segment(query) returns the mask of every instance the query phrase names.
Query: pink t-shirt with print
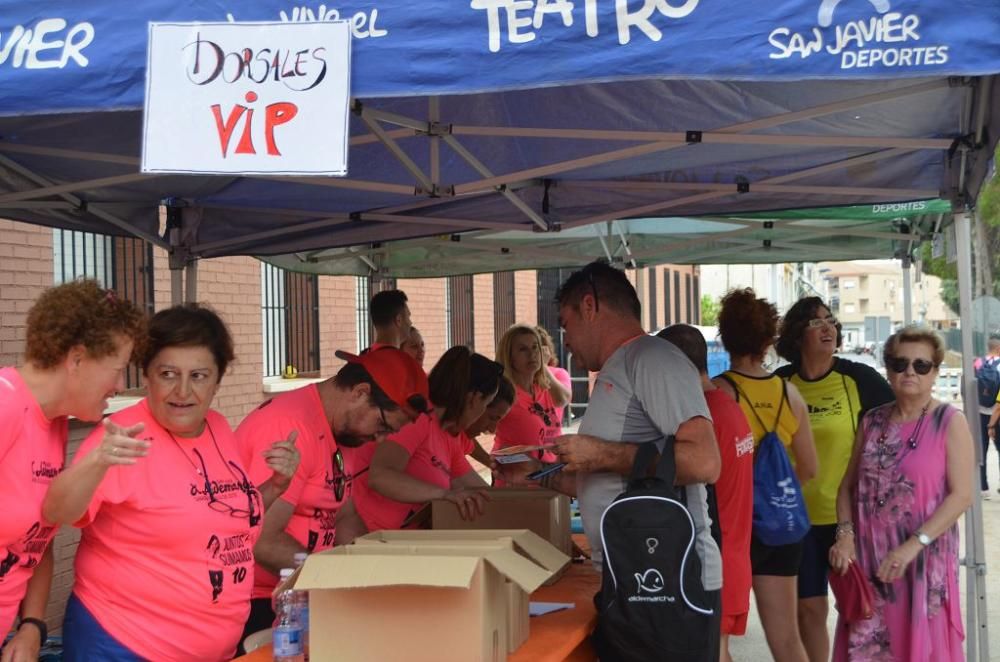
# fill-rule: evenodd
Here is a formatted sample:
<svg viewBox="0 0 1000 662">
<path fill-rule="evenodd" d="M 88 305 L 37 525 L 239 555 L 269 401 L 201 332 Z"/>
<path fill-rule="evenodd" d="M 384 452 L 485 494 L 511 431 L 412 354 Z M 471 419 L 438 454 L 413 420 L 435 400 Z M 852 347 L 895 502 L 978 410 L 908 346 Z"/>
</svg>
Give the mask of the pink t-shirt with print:
<svg viewBox="0 0 1000 662">
<path fill-rule="evenodd" d="M 67 434 L 67 422 L 65 417 L 53 420 L 47 419 L 17 370 L 8 367 L 0 369 L 0 484 L 3 490 L 0 524 L 0 638 L 10 629 L 18 613 L 20 604 L 25 595 L 28 581 L 57 528 L 41 518 L 41 505 L 52 479 L 63 469 Z"/>
<path fill-rule="evenodd" d="M 248 615 L 253 578 L 253 547 L 260 533 L 262 501 L 240 462 L 234 436 L 224 416 L 209 410 L 205 430 L 198 438 L 173 437 L 154 420 L 146 399 L 111 416 L 112 421 L 124 427 L 145 423 L 140 437 L 150 442 L 149 454 L 134 465 L 119 465 L 108 469 L 82 519 L 74 525 L 84 528 L 76 557 L 74 593 L 103 628 L 128 649 L 144 658 L 161 661 L 220 660 L 232 658 Z M 102 442 L 104 429 L 99 425 L 83 442 L 75 458 L 77 463 Z"/>
<path fill-rule="evenodd" d="M 436 417 L 424 414 L 383 443 L 397 443 L 411 455 L 405 471 L 408 475 L 444 489 L 450 488 L 452 479 L 461 477 L 474 470 L 466 458 L 462 440 L 456 435 L 452 435 L 442 429 Z M 400 528 L 409 514 L 422 505 L 395 501 L 371 489 L 367 471 L 355 481 L 354 502 L 356 509 L 369 531 Z"/>
<path fill-rule="evenodd" d="M 316 384 L 310 385 L 280 395 L 262 404 L 242 421 L 236 431 L 241 456 L 253 483 L 258 486 L 269 479 L 273 473 L 262 454 L 275 442 L 285 440 L 293 429 L 299 432 L 295 442 L 300 455 L 299 466 L 289 486 L 280 498 L 294 507 L 284 531 L 311 553 L 328 549 L 334 545 L 335 529 L 334 520 L 341 503 L 335 496 L 335 486 L 338 482 L 344 485 L 344 501 L 349 497 L 351 488 L 347 475 L 342 475 L 332 459 L 338 448 L 324 411 Z M 255 570 L 253 598 L 270 598 L 279 578 L 258 563 Z"/>
<path fill-rule="evenodd" d="M 517 386 L 515 401 L 510 411 L 497 425 L 494 450 L 516 445 L 542 445 L 561 435 L 561 428 L 557 420 L 554 402 L 549 391 L 535 384 L 531 394 Z M 540 453 L 540 460 L 552 463 L 558 459 L 553 453 L 546 451 Z"/>
</svg>

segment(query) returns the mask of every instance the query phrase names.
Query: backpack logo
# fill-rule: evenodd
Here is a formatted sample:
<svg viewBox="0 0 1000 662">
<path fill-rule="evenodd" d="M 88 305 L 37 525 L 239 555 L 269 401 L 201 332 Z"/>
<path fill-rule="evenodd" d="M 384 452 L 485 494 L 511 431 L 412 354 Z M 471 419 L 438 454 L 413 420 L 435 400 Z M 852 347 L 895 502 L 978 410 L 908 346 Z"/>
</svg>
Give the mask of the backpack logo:
<svg viewBox="0 0 1000 662">
<path fill-rule="evenodd" d="M 637 589 L 636 594 L 638 595 L 644 592 L 653 594 L 661 592 L 665 586 L 665 582 L 661 573 L 656 568 L 651 568 L 646 570 L 643 574 L 633 573 L 637 583 Z M 673 601 L 669 597 L 668 600 Z"/>
<path fill-rule="evenodd" d="M 646 539 L 646 544 L 648 552 L 651 555 L 655 553 L 656 548 L 659 544 L 659 539 L 652 537 Z"/>
</svg>

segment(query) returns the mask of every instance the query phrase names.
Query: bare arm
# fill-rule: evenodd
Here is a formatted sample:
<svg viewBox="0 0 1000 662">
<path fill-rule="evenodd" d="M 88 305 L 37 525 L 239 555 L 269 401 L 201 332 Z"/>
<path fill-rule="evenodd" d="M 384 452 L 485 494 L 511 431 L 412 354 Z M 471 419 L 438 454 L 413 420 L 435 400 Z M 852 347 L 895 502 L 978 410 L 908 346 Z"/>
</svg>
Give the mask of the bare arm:
<svg viewBox="0 0 1000 662">
<path fill-rule="evenodd" d="M 265 513 L 261 534 L 254 548 L 255 560 L 273 574 L 278 574 L 282 568 L 289 568 L 294 567 L 294 557 L 296 553 L 307 552 L 306 548 L 284 531 L 294 511 L 294 505 L 282 499 L 277 499 Z"/>
<path fill-rule="evenodd" d="M 370 465 L 369 485 L 373 490 L 393 500 L 405 503 L 423 503 L 436 499 L 444 498 L 448 490 L 408 475 L 405 470 L 411 456 L 405 448 L 396 442 L 386 440 L 378 444 Z"/>
<path fill-rule="evenodd" d="M 54 566 L 52 546 L 51 543 L 46 549 L 28 581 L 26 594 L 21 603 L 19 614 L 21 618 L 35 618 L 44 620 Z M 39 629 L 30 624 L 19 629 L 3 649 L 1 660 L 5 662 L 19 662 L 23 660 L 37 660 L 41 642 L 41 634 Z"/>
<path fill-rule="evenodd" d="M 813 478 L 818 470 L 818 460 L 810 423 L 807 405 L 798 390 L 791 383 L 786 383 L 789 403 L 798 421 L 798 428 L 792 439 L 791 449 L 795 459 L 795 470 L 800 482 L 804 484 Z"/>
<path fill-rule="evenodd" d="M 453 489 L 469 488 L 470 489 L 479 489 L 489 487 L 485 480 L 474 470 L 451 480 L 451 485 Z"/>
<path fill-rule="evenodd" d="M 489 467 L 491 463 L 491 457 L 479 443 L 478 440 L 473 439 L 473 450 L 470 456 L 475 460 L 487 467 Z"/>
<path fill-rule="evenodd" d="M 128 428 L 123 428 L 106 419 L 104 423 L 105 433 L 101 443 L 92 449 L 78 462 L 58 475 L 51 483 L 42 505 L 42 514 L 45 519 L 55 524 L 72 524 L 79 521 L 86 512 L 97 489 L 110 467 L 116 465 L 133 465 L 148 453 L 149 442 L 134 438 L 145 427 L 140 423 Z"/>
<path fill-rule="evenodd" d="M 947 432 L 946 463 L 946 477 L 948 494 L 934 512 L 932 516 L 919 527 L 922 532 L 934 539 L 949 529 L 966 510 L 971 506 L 973 497 L 971 482 L 969 478 L 973 474 L 974 458 L 973 444 L 968 424 L 963 414 L 959 412 L 952 416 Z"/>
<path fill-rule="evenodd" d="M 561 407 L 569 403 L 571 398 L 571 392 L 550 373 L 548 374 L 549 382 L 548 390 L 553 400 L 555 407 Z"/>
<path fill-rule="evenodd" d="M 835 544 L 830 548 L 829 559 L 832 568 L 842 574 L 846 573 L 849 564 L 853 562 L 856 556 L 855 535 L 853 525 L 853 497 L 858 478 L 858 468 L 864 445 L 864 433 L 863 426 L 859 425 L 856 432 L 853 450 L 847 468 L 839 486 L 836 500 L 837 522 L 837 530 L 835 534 Z"/>
</svg>

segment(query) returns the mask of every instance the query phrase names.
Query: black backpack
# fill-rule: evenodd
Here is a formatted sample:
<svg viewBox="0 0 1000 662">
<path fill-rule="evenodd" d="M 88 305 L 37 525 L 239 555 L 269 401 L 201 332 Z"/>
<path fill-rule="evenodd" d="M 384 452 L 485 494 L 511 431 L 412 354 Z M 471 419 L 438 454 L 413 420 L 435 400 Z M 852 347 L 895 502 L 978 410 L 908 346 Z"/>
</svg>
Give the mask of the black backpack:
<svg viewBox="0 0 1000 662">
<path fill-rule="evenodd" d="M 992 408 L 996 404 L 998 395 L 1000 392 L 1000 361 L 993 357 L 985 357 L 976 373 L 978 397 L 980 406 Z"/>
<path fill-rule="evenodd" d="M 594 597 L 599 617 L 592 640 L 601 662 L 718 661 L 720 620 L 718 591 L 705 591 L 701 580 L 702 566 L 696 551 L 696 530 L 690 513 L 674 485 L 675 467 L 673 448 L 674 440 L 672 436 L 666 442 L 654 477 L 648 477 L 650 467 L 657 454 L 654 443 L 640 444 L 628 486 L 603 513 L 600 526 L 603 549 L 603 571 L 601 591 Z"/>
</svg>

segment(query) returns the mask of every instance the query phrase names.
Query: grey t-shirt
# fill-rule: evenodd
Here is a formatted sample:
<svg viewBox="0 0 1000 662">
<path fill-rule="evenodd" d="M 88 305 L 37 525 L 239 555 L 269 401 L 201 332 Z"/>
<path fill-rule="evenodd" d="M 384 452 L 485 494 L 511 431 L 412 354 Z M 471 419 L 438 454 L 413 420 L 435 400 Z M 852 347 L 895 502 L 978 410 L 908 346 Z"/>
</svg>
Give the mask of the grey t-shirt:
<svg viewBox="0 0 1000 662">
<path fill-rule="evenodd" d="M 700 378 L 692 363 L 673 344 L 656 337 L 644 335 L 620 347 L 606 362 L 597 377 L 579 432 L 613 442 L 656 442 L 661 451 L 666 437 L 673 435 L 684 421 L 697 417 L 711 418 L 703 393 Z M 625 488 L 625 477 L 610 473 L 581 474 L 577 475 L 577 490 L 584 527 L 590 543 L 594 562 L 599 563 L 602 558 L 600 523 L 603 512 Z M 711 534 L 705 485 L 696 484 L 685 487 L 687 504 L 696 528 L 696 550 L 702 563 L 702 582 L 706 590 L 718 590 L 722 584 L 721 554 Z"/>
</svg>

